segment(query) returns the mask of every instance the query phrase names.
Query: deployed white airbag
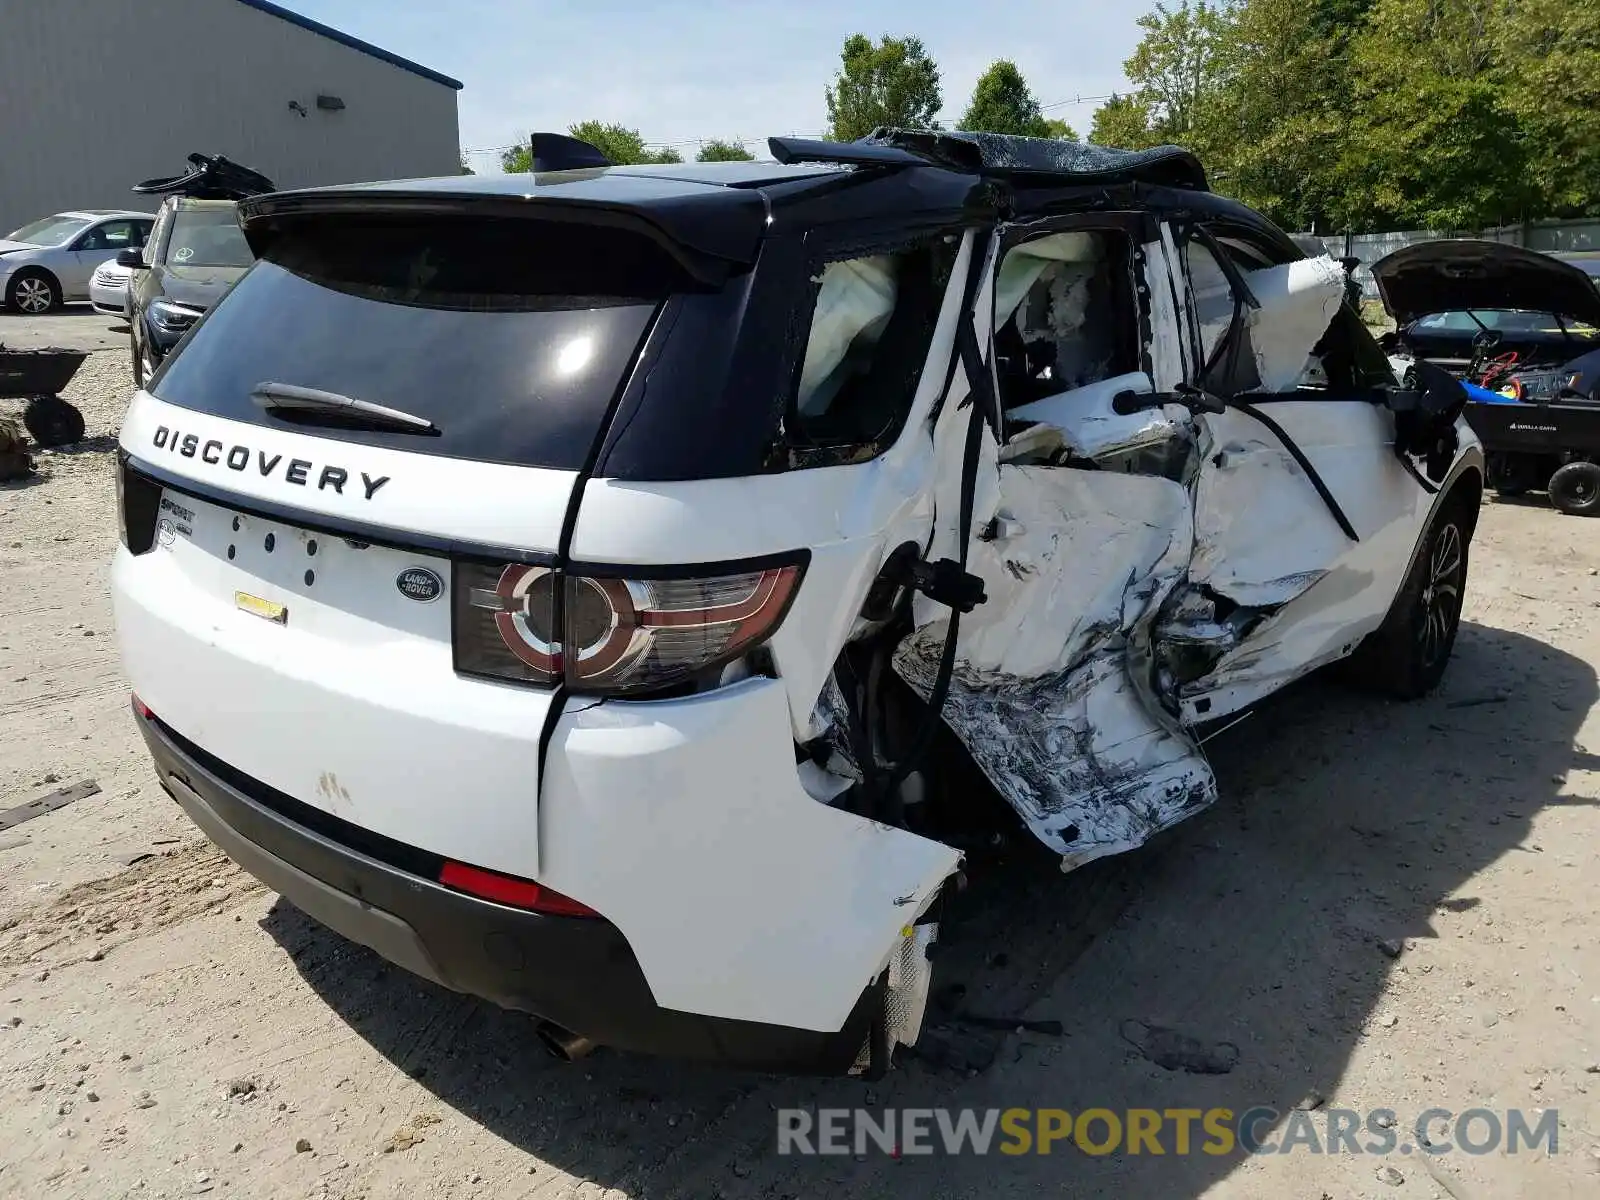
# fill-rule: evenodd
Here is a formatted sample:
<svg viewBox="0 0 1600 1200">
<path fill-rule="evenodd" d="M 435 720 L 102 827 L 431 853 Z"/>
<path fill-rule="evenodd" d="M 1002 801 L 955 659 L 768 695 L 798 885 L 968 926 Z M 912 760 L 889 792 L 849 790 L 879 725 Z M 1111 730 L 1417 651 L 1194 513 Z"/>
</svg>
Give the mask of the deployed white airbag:
<svg viewBox="0 0 1600 1200">
<path fill-rule="evenodd" d="M 897 293 L 893 259 L 887 255 L 833 262 L 823 270 L 799 386 L 796 406 L 803 417 L 825 413 L 848 375 L 879 340 L 894 309 Z"/>
<path fill-rule="evenodd" d="M 1017 407 L 1006 414 L 1009 421 L 1038 423 L 1060 430 L 1061 444 L 1079 457 L 1091 458 L 1108 451 L 1150 444 L 1183 434 L 1188 415 L 1179 409 L 1170 414 L 1159 408 L 1124 415 L 1113 412 L 1112 401 L 1121 393 L 1149 394 L 1155 390 L 1149 375 L 1137 371 L 1079 387 Z"/>
<path fill-rule="evenodd" d="M 995 291 L 994 325 L 997 329 L 1010 320 L 1029 292 L 1051 266 L 1057 263 L 1094 264 L 1100 262 L 1101 248 L 1094 233 L 1078 231 L 1053 234 L 1020 244 L 1007 252 L 999 270 Z"/>
</svg>

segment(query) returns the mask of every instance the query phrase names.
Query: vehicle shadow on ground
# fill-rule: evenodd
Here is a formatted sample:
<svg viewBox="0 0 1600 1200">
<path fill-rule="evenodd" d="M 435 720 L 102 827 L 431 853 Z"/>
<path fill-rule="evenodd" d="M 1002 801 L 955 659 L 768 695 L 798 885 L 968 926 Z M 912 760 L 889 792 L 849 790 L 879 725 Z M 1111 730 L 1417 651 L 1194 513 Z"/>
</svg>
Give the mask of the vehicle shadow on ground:
<svg viewBox="0 0 1600 1200">
<path fill-rule="evenodd" d="M 1066 875 L 1029 856 L 1010 875 L 976 883 L 947 934 L 939 981 L 964 984 L 969 1008 L 1064 1022 L 1065 1036 L 997 1034 L 995 1065 L 976 1075 L 913 1061 L 879 1084 L 755 1077 L 601 1052 L 572 1066 L 547 1059 L 527 1019 L 419 982 L 278 903 L 264 922 L 314 990 L 363 1038 L 447 1105 L 546 1163 L 630 1195 L 737 1198 L 819 1195 L 982 1197 L 1059 1193 L 1194 1198 L 1237 1168 L 1243 1155 L 1090 1156 L 1062 1145 L 1051 1156 L 783 1158 L 775 1153 L 777 1109 L 793 1107 L 1160 1108 L 1290 1108 L 1312 1090 L 1331 1097 L 1392 972 L 1420 965 L 1439 918 L 1475 910 L 1474 875 L 1507 855 L 1543 853 L 1529 842 L 1530 821 L 1544 805 L 1590 802 L 1562 796 L 1558 776 L 1598 764 L 1574 739 L 1600 688 L 1586 662 L 1522 635 L 1465 623 L 1447 681 L 1436 695 L 1414 705 L 1381 701 L 1318 678 L 1290 690 L 1269 707 L 1209 744 L 1224 800 L 1143 850 Z M 1194 1075 L 1152 1064 L 1123 1035 L 1150 1026 L 1171 1026 L 1208 1044 L 1238 1046 L 1238 1063 L 1228 1074 Z M 1394 938 L 1411 947 L 1392 960 L 1380 944 Z"/>
<path fill-rule="evenodd" d="M 34 454 L 43 454 L 59 456 L 73 456 L 114 452 L 119 446 L 118 438 L 113 435 L 97 435 L 90 437 L 86 437 L 76 442 L 40 450 L 36 450 Z"/>
</svg>

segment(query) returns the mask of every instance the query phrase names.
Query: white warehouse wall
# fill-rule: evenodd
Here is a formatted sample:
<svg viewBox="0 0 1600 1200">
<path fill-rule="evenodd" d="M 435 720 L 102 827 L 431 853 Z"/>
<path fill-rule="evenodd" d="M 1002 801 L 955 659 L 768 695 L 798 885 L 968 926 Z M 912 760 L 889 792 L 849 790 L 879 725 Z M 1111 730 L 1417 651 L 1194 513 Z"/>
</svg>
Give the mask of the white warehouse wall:
<svg viewBox="0 0 1600 1200">
<path fill-rule="evenodd" d="M 235 0 L 0 0 L 0 233 L 52 212 L 89 206 L 154 211 L 160 197 L 139 197 L 129 190 L 136 181 L 180 172 L 189 152 L 219 153 L 262 172 L 284 187 L 449 174 L 460 170 L 456 90 Z M 336 95 L 346 103 L 343 112 L 317 110 L 318 93 Z M 291 100 L 307 109 L 303 118 L 288 107 Z"/>
</svg>

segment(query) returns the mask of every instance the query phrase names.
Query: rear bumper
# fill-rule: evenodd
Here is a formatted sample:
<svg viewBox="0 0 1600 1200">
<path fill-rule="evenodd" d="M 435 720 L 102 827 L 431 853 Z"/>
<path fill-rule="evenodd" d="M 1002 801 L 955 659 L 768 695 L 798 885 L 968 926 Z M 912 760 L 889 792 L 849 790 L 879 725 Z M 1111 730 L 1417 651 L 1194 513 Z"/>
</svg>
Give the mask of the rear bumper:
<svg viewBox="0 0 1600 1200">
<path fill-rule="evenodd" d="M 243 868 L 320 923 L 423 978 L 547 1020 L 614 1048 L 753 1069 L 794 1073 L 842 1074 L 849 1070 L 865 1040 L 881 999 L 875 986 L 864 991 L 841 1030 L 826 1033 L 685 1013 L 658 1006 L 631 947 L 618 929 L 605 920 L 547 916 L 476 899 L 353 848 L 340 840 L 342 822 L 304 807 L 218 764 L 153 717 L 137 717 L 163 785 L 201 830 Z M 314 830 L 295 815 L 321 826 Z"/>
<path fill-rule="evenodd" d="M 951 847 L 819 802 L 805 788 L 796 761 L 786 681 L 755 676 L 700 695 L 652 701 L 564 700 L 552 691 L 475 679 L 452 670 L 449 603 L 416 604 L 392 585 L 399 571 L 422 563 L 447 577 L 449 562 L 428 554 L 312 533 L 269 514 L 225 509 L 181 492 L 170 499 L 171 536 L 139 554 L 120 548 L 111 573 L 118 637 L 131 686 L 200 765 L 257 801 L 282 797 L 277 813 L 369 856 L 374 839 L 403 851 L 384 860 L 429 882 L 443 859 L 540 883 L 599 912 L 625 943 L 655 1005 L 673 1013 L 827 1035 L 840 1034 L 960 861 Z M 646 1047 L 585 1023 L 544 993 L 461 975 L 443 974 L 449 985 L 536 1012 L 599 1041 Z M 268 621 L 240 608 L 241 593 L 285 604 L 285 622 Z M 435 948 L 423 918 L 379 904 Z M 609 985 L 585 983 L 568 1001 Z"/>
</svg>

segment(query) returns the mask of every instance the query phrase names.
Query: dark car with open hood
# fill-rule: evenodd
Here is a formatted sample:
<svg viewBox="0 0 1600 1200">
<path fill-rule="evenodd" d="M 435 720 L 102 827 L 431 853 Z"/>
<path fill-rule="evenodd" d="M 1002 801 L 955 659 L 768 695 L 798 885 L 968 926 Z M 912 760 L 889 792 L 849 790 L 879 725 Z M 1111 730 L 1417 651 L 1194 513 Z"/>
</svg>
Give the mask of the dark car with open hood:
<svg viewBox="0 0 1600 1200">
<path fill-rule="evenodd" d="M 1447 240 L 1406 247 L 1376 263 L 1372 271 L 1386 306 L 1399 325 L 1387 347 L 1403 360 L 1425 359 L 1454 371 L 1476 388 L 1466 416 L 1485 445 L 1489 483 L 1504 496 L 1545 489 L 1558 510 L 1575 514 L 1600 516 L 1600 254 L 1553 255 L 1488 241 Z"/>
</svg>

